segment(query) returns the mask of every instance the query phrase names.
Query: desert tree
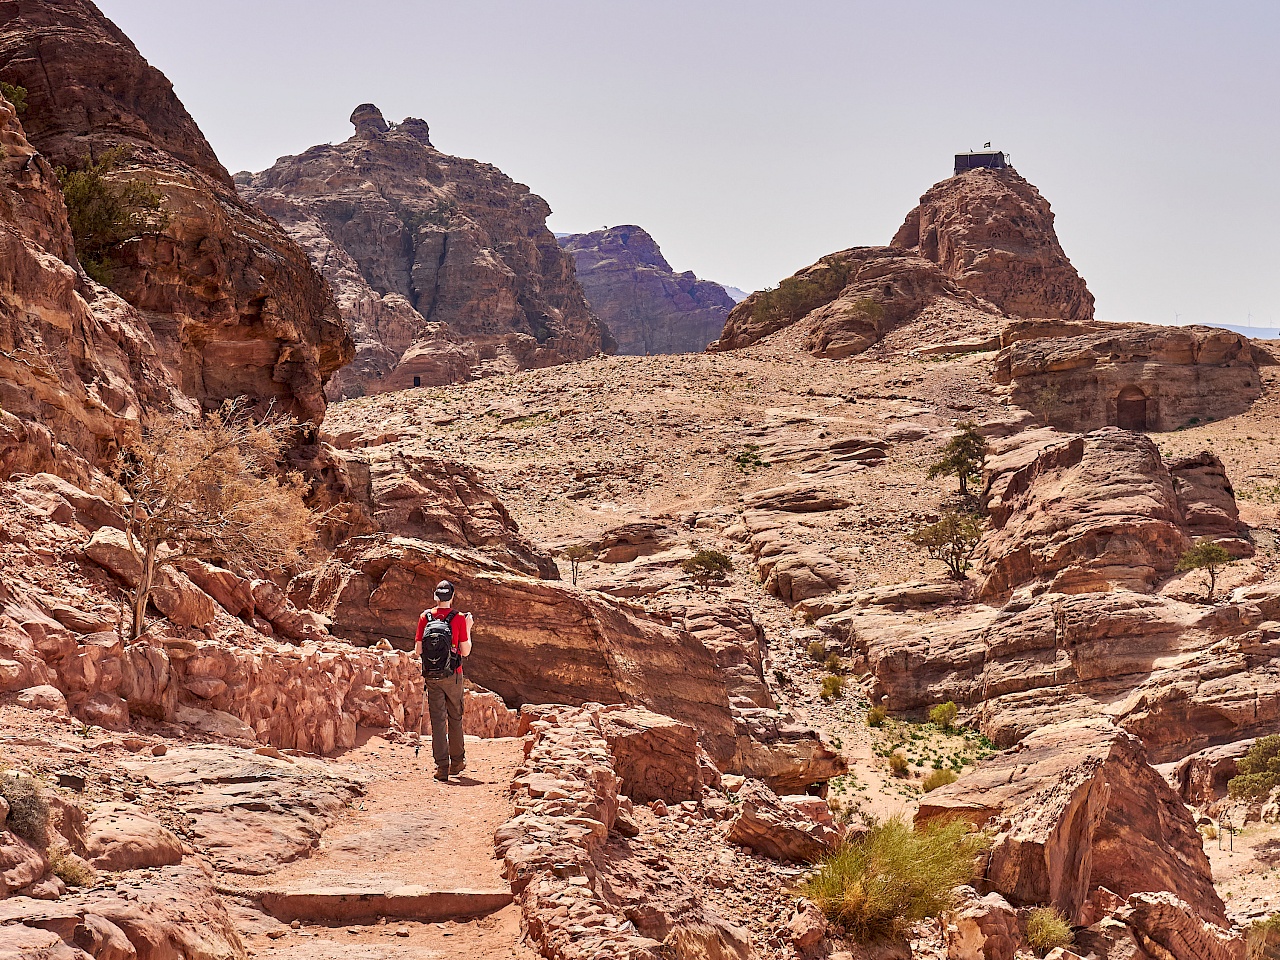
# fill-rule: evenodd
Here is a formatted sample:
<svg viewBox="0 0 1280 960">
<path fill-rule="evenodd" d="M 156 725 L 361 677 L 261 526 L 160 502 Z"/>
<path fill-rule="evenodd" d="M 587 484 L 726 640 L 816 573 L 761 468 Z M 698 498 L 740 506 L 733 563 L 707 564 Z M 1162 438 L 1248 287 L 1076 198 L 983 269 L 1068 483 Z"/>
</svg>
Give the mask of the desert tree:
<svg viewBox="0 0 1280 960">
<path fill-rule="evenodd" d="M 272 413 L 255 421 L 245 400 L 237 400 L 199 418 L 170 414 L 154 419 L 136 440 L 121 450 L 114 473 L 120 488 L 115 504 L 130 548 L 138 564 L 139 576 L 132 595 L 132 637 L 138 637 L 144 631 L 146 607 L 159 572 L 190 557 L 259 568 L 287 568 L 303 561 L 316 536 L 317 518 L 304 501 L 306 486 L 300 474 L 281 471 L 279 467 L 286 444 L 297 428 L 293 419 Z"/>
<path fill-rule="evenodd" d="M 939 459 L 930 466 L 927 476 L 931 480 L 943 476 L 954 476 L 958 478 L 960 495 L 966 498 L 969 494 L 969 481 L 979 478 L 987 450 L 986 442 L 972 422 L 963 422 L 957 425 L 959 432 L 948 441 Z"/>
<path fill-rule="evenodd" d="M 953 579 L 963 581 L 971 565 L 971 561 L 981 539 L 983 528 L 982 520 L 975 515 L 955 510 L 947 510 L 938 522 L 927 525 L 910 534 L 908 538 L 912 543 L 926 550 L 930 557 L 941 560 L 945 563 Z"/>
<path fill-rule="evenodd" d="M 594 556 L 594 551 L 587 544 L 576 544 L 566 549 L 562 555 L 570 562 L 571 577 L 574 587 L 578 584 L 580 563 Z"/>
<path fill-rule="evenodd" d="M 1058 386 L 1050 384 L 1042 387 L 1035 392 L 1033 399 L 1033 407 L 1040 415 L 1045 426 L 1049 426 L 1061 414 L 1065 407 L 1061 392 Z"/>
<path fill-rule="evenodd" d="M 1206 602 L 1212 602 L 1216 588 L 1216 579 L 1222 568 L 1233 562 L 1232 556 L 1221 546 L 1207 539 L 1202 539 L 1182 554 L 1175 569 L 1179 572 L 1203 569 L 1207 572 L 1209 579 L 1206 597 Z"/>
<path fill-rule="evenodd" d="M 681 568 L 686 574 L 690 575 L 703 590 L 707 589 L 712 582 L 723 582 L 733 567 L 732 559 L 722 552 L 712 549 L 700 549 L 693 556 L 682 561 Z"/>
</svg>

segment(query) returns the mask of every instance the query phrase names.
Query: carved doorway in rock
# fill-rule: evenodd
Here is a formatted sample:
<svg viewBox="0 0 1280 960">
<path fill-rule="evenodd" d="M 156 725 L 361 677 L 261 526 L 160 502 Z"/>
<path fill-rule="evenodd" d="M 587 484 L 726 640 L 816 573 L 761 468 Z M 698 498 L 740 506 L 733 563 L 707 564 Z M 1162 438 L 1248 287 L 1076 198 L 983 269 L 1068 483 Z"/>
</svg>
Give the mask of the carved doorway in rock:
<svg viewBox="0 0 1280 960">
<path fill-rule="evenodd" d="M 1128 430 L 1143 431 L 1148 430 L 1148 399 L 1145 393 L 1139 388 L 1135 386 L 1127 386 L 1122 389 L 1117 398 L 1116 404 L 1117 414 L 1116 423 L 1120 428 Z"/>
</svg>

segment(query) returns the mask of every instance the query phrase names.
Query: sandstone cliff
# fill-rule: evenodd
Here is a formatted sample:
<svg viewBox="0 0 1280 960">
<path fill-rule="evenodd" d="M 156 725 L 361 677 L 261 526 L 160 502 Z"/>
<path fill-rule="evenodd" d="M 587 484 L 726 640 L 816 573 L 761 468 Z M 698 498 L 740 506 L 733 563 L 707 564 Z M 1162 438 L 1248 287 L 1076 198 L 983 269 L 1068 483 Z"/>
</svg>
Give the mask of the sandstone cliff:
<svg viewBox="0 0 1280 960">
<path fill-rule="evenodd" d="M 592 314 L 574 274 L 572 257 L 561 251 L 545 222 L 551 210 L 543 200 L 490 165 L 443 154 L 432 146 L 426 122 L 414 118 L 389 126 L 375 106 L 364 104 L 352 116 L 356 134 L 343 144 L 315 146 L 300 155 L 282 158 L 266 172 L 239 175 L 240 190 L 283 223 L 331 283 L 357 344 L 355 362 L 335 379 L 330 393 L 346 396 L 457 382 L 485 375 L 579 360 L 611 347 L 610 336 Z"/>
<path fill-rule="evenodd" d="M 989 340 L 1010 316 L 1092 319 L 1093 298 L 1061 249 L 1053 227 L 1053 214 L 1039 192 L 1011 169 L 969 171 L 936 184 L 908 216 L 888 247 L 861 247 L 832 254 L 780 283 L 777 289 L 754 293 L 732 310 L 716 347 L 721 350 L 745 347 L 785 327 L 799 325 L 805 347 L 818 356 L 837 359 L 865 351 L 896 327 L 919 322 L 925 337 L 962 344 Z"/>
<path fill-rule="evenodd" d="M 639 226 L 627 225 L 559 238 L 560 245 L 575 257 L 577 272 L 592 310 L 606 323 L 617 342 L 617 354 L 640 355 L 699 352 L 718 337 L 735 302 L 719 284 L 699 279 L 690 271 L 676 274 L 651 236 Z"/>
<path fill-rule="evenodd" d="M 111 253 L 112 289 L 149 318 L 160 360 L 170 369 L 183 392 L 210 408 L 229 397 L 245 395 L 318 423 L 324 411 L 323 383 L 351 357 L 352 347 L 329 291 L 302 252 L 272 220 L 236 196 L 233 183 L 164 76 L 144 60 L 130 41 L 89 2 L 66 1 L 6 3 L 0 10 L 0 79 L 27 88 L 27 110 L 22 119 L 29 141 L 53 164 L 75 169 L 111 148 L 123 148 L 126 158 L 115 176 L 146 181 L 161 195 L 168 224 L 118 246 Z M 60 253 L 74 265 L 74 253 L 65 249 Z"/>
</svg>

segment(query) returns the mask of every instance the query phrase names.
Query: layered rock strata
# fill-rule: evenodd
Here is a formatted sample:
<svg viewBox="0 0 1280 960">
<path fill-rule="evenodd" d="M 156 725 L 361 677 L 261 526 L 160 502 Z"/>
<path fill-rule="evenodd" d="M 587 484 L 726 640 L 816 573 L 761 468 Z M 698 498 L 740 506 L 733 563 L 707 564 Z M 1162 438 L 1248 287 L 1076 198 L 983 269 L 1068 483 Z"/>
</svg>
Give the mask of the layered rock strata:
<svg viewBox="0 0 1280 960">
<path fill-rule="evenodd" d="M 23 118 L 29 140 L 51 163 L 74 169 L 114 148 L 125 152 L 115 177 L 146 182 L 161 196 L 165 222 L 108 252 L 112 289 L 148 319 L 140 324 L 133 317 L 114 321 L 128 327 L 114 334 L 155 350 L 184 393 L 210 409 L 230 397 L 245 396 L 317 424 L 324 413 L 324 382 L 352 356 L 353 345 L 326 285 L 299 248 L 275 222 L 239 198 L 229 177 L 164 76 L 144 60 L 130 41 L 89 2 L 72 1 L 13 3 L 0 10 L 0 79 L 27 89 L 27 110 Z M 53 255 L 74 266 L 75 253 L 62 244 Z M 111 397 L 117 408 L 127 399 Z"/>
<path fill-rule="evenodd" d="M 577 275 L 593 312 L 607 325 L 621 355 L 646 355 L 699 352 L 720 335 L 725 319 L 736 303 L 719 284 L 697 278 L 691 270 L 676 274 L 651 236 L 639 226 L 625 225 L 598 231 L 558 238 L 561 246 L 574 257 Z"/>
<path fill-rule="evenodd" d="M 1135 430 L 1168 431 L 1241 413 L 1261 395 L 1261 378 L 1252 344 L 1241 333 L 1201 326 L 1180 327 L 1096 324 L 1087 332 L 1054 334 L 1051 327 L 1038 326 L 1034 331 L 1016 327 L 1005 333 L 1007 344 L 996 358 L 995 381 L 1009 386 L 1013 400 L 1057 427 L 1073 430 L 1091 430 L 1110 425 Z"/>
<path fill-rule="evenodd" d="M 1189 904 L 1200 918 L 1226 925 L 1224 906 L 1213 886 L 1209 862 L 1189 812 L 1163 778 L 1147 764 L 1140 742 L 1104 720 L 1087 719 L 1051 726 L 1024 739 L 1018 747 L 985 763 L 978 770 L 925 796 L 916 818 L 918 823 L 942 817 L 965 817 L 978 828 L 995 823 L 997 832 L 984 869 L 982 884 L 1018 904 L 1053 904 L 1076 923 L 1086 918 L 1088 901 L 1102 888 L 1124 899 L 1140 892 L 1169 892 Z"/>
<path fill-rule="evenodd" d="M 240 190 L 284 224 L 332 286 L 356 342 L 355 361 L 335 379 L 330 393 L 346 396 L 458 382 L 480 376 L 583 359 L 612 346 L 607 332 L 591 312 L 575 277 L 572 257 L 560 249 L 547 226 L 548 204 L 490 165 L 443 154 L 432 145 L 427 124 L 415 118 L 389 125 L 374 105 L 364 104 L 351 115 L 356 134 L 345 143 L 316 145 L 300 155 L 283 158 L 266 172 L 239 175 Z"/>
</svg>

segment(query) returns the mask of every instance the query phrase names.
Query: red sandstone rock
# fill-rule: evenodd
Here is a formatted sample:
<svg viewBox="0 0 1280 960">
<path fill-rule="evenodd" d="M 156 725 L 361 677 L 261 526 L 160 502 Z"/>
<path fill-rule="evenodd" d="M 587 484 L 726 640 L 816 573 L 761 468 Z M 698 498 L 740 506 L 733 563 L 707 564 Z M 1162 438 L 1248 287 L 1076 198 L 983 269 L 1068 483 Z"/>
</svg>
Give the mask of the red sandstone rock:
<svg viewBox="0 0 1280 960">
<path fill-rule="evenodd" d="M 726 838 L 729 842 L 748 847 L 760 854 L 778 860 L 810 863 L 818 861 L 840 841 L 841 835 L 827 816 L 826 820 L 810 818 L 799 805 L 785 803 L 759 782 L 748 780 L 737 793 L 736 815 L 729 825 Z"/>
<path fill-rule="evenodd" d="M 674 803 L 698 798 L 701 786 L 698 759 L 698 737 L 694 728 L 640 707 L 607 708 L 599 714 L 600 729 L 609 745 L 614 767 L 620 778 L 622 791 L 635 802 L 646 803 L 655 800 Z"/>
<path fill-rule="evenodd" d="M 181 841 L 163 825 L 137 808 L 126 804 L 104 804 L 95 808 L 88 821 L 86 844 L 87 852 L 93 866 L 101 870 L 119 871 L 176 864 L 182 860 L 183 854 Z"/>
<path fill-rule="evenodd" d="M 980 827 L 991 823 L 997 830 L 982 883 L 1019 905 L 1052 903 L 1074 919 L 1080 918 L 1090 892 L 1101 886 L 1126 897 L 1139 892 L 1170 892 L 1187 901 L 1202 917 L 1222 923 L 1226 914 L 1213 885 L 1211 871 L 1192 818 L 1172 788 L 1147 764 L 1140 742 L 1104 720 L 1085 719 L 1052 726 L 1025 738 L 1017 748 L 995 757 L 970 774 L 925 796 L 915 821 L 960 815 Z"/>
<path fill-rule="evenodd" d="M 147 179 L 162 196 L 169 224 L 116 249 L 112 259 L 113 289 L 137 309 L 171 318 L 175 330 L 147 345 L 176 370 L 181 390 L 209 407 L 242 394 L 318 423 L 324 411 L 323 383 L 352 356 L 352 343 L 327 287 L 295 243 L 275 223 L 237 196 L 233 183 L 163 75 L 146 62 L 126 37 L 89 2 L 11 4 L 0 13 L 0 78 L 27 88 L 29 109 L 24 116 L 32 144 L 53 163 L 76 168 L 86 155 L 121 145 L 132 151 L 120 175 Z"/>
</svg>

